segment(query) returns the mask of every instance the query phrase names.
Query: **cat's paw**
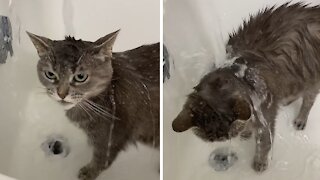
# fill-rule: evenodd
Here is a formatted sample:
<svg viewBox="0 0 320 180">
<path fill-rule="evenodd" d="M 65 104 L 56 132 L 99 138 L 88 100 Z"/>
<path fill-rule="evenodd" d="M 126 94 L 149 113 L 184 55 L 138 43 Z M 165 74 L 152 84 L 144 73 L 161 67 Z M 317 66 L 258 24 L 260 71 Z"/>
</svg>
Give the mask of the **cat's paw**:
<svg viewBox="0 0 320 180">
<path fill-rule="evenodd" d="M 240 139 L 242 140 L 246 140 L 250 139 L 252 135 L 252 131 L 251 131 L 247 130 L 249 131 L 244 131 L 240 133 Z"/>
<path fill-rule="evenodd" d="M 94 180 L 98 177 L 99 173 L 99 171 L 95 168 L 89 164 L 90 165 L 87 165 L 83 167 L 79 170 L 79 172 L 78 176 L 79 180 Z"/>
<path fill-rule="evenodd" d="M 253 163 L 252 167 L 256 172 L 260 173 L 266 170 L 268 166 L 268 161 L 266 160 L 267 161 L 258 160 L 254 160 Z"/>
<path fill-rule="evenodd" d="M 304 119 L 300 119 L 298 118 L 294 120 L 294 126 L 296 130 L 304 130 L 306 126 L 306 120 Z"/>
</svg>

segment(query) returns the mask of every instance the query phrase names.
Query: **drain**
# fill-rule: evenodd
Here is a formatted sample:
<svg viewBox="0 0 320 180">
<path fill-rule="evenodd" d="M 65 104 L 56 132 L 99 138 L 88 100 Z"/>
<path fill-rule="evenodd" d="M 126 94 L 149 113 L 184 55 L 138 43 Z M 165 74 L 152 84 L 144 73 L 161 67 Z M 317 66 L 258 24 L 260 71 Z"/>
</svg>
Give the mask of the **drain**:
<svg viewBox="0 0 320 180">
<path fill-rule="evenodd" d="M 63 151 L 62 143 L 59 141 L 54 141 L 56 142 L 52 142 L 54 143 L 49 145 L 49 149 L 51 150 L 53 154 L 57 155 L 62 153 Z"/>
<path fill-rule="evenodd" d="M 59 135 L 52 135 L 48 137 L 46 141 L 41 144 L 41 147 L 43 151 L 44 151 L 46 155 L 51 156 L 58 156 L 65 157 L 69 154 L 70 150 L 67 140 L 63 137 Z"/>
<path fill-rule="evenodd" d="M 235 152 L 234 152 L 227 147 L 222 147 L 224 148 L 219 148 L 215 150 L 210 154 L 209 159 L 209 165 L 216 171 L 225 171 L 227 170 L 234 165 L 234 164 L 238 159 L 238 158 Z"/>
</svg>

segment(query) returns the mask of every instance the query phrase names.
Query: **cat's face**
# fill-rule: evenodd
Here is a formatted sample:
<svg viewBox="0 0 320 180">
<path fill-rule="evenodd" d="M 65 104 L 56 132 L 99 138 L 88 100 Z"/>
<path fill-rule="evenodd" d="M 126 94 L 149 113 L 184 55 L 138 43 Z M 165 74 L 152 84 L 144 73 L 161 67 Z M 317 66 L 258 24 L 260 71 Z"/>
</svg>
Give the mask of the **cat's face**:
<svg viewBox="0 0 320 180">
<path fill-rule="evenodd" d="M 246 99 L 241 90 L 238 80 L 231 75 L 225 74 L 210 73 L 201 80 L 200 84 L 195 87 L 195 91 L 190 94 L 182 110 L 173 122 L 173 130 L 177 132 L 182 132 L 188 130 L 189 128 L 193 128 L 196 135 L 206 141 L 223 141 L 233 137 L 239 132 L 233 132 L 236 131 L 242 130 L 237 127 L 239 122 L 245 121 L 249 119 L 251 115 L 251 109 L 250 104 Z"/>
<path fill-rule="evenodd" d="M 67 110 L 75 106 L 79 103 L 87 100 L 98 95 L 106 89 L 110 83 L 112 77 L 113 71 L 111 60 L 112 60 L 112 47 L 119 31 L 116 31 L 94 42 L 88 42 L 74 39 L 69 37 L 61 41 L 53 41 L 47 38 L 34 35 L 35 34 L 28 33 L 39 54 L 40 58 L 37 66 L 38 76 L 41 83 L 46 87 L 48 95 L 63 105 Z"/>
</svg>

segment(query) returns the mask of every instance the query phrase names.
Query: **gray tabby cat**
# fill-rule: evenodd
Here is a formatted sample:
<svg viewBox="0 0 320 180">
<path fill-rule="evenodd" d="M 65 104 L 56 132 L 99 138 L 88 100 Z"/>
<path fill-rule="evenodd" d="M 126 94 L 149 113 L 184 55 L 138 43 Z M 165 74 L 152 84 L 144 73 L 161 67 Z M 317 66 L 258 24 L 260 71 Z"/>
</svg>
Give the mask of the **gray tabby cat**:
<svg viewBox="0 0 320 180">
<path fill-rule="evenodd" d="M 120 150 L 124 150 L 127 145 L 139 141 L 149 145 L 155 148 L 159 148 L 159 85 L 160 81 L 159 72 L 160 62 L 159 53 L 159 43 L 150 45 L 142 46 L 135 49 L 119 53 L 113 53 L 112 49 L 119 30 L 101 38 L 94 42 L 83 41 L 68 37 L 64 40 L 58 41 L 54 41 L 47 38 L 28 33 L 38 52 L 40 59 L 37 66 L 39 80 L 47 89 L 49 96 L 62 104 L 66 109 L 66 114 L 69 119 L 80 126 L 88 136 L 90 144 L 93 146 L 93 158 L 90 163 L 83 167 L 79 173 L 79 179 L 84 180 L 94 180 L 104 170 L 110 166 L 115 159 Z"/>
<path fill-rule="evenodd" d="M 194 126 L 195 133 L 205 140 L 210 141 L 223 141 L 239 135 L 248 139 L 253 131 L 256 139 L 256 150 L 253 162 L 253 169 L 258 172 L 266 170 L 268 163 L 268 154 L 271 148 L 274 136 L 275 126 L 275 119 L 280 105 L 287 105 L 299 98 L 303 98 L 301 109 L 293 124 L 297 130 L 303 130 L 306 125 L 309 113 L 320 87 L 320 6 L 311 7 L 300 3 L 290 5 L 287 3 L 277 8 L 273 7 L 264 9 L 244 23 L 238 30 L 231 35 L 226 48 L 229 55 L 229 64 L 213 71 L 204 76 L 195 88 L 194 92 L 190 94 L 181 112 L 173 122 L 173 131 L 182 132 Z"/>
</svg>

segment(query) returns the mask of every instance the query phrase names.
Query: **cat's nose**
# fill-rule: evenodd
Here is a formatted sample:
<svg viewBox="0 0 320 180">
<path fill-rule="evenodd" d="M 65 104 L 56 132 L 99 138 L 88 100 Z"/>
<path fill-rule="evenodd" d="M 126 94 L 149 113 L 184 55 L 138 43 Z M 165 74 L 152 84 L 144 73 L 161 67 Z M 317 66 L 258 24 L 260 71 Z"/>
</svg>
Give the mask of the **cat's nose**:
<svg viewBox="0 0 320 180">
<path fill-rule="evenodd" d="M 67 96 L 69 92 L 69 87 L 67 85 L 63 84 L 58 87 L 57 88 L 57 93 L 58 95 L 62 100 L 65 99 L 66 95 Z"/>
<path fill-rule="evenodd" d="M 65 92 L 60 92 L 58 91 L 57 93 L 58 95 L 62 100 L 66 98 L 65 97 L 67 96 L 67 93 Z"/>
</svg>

